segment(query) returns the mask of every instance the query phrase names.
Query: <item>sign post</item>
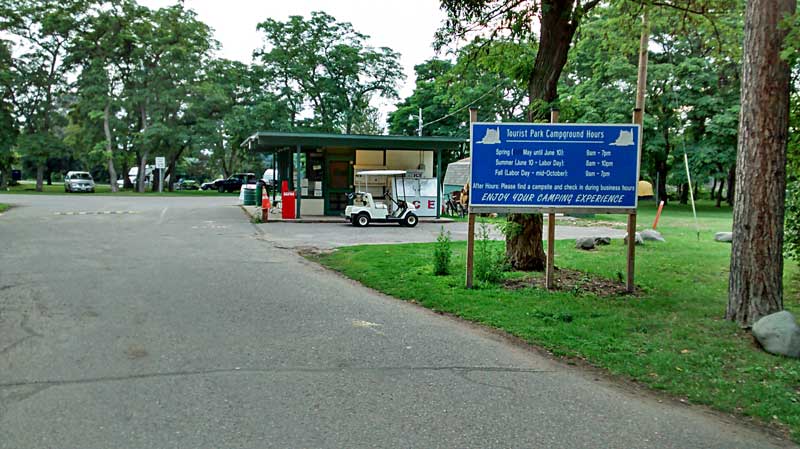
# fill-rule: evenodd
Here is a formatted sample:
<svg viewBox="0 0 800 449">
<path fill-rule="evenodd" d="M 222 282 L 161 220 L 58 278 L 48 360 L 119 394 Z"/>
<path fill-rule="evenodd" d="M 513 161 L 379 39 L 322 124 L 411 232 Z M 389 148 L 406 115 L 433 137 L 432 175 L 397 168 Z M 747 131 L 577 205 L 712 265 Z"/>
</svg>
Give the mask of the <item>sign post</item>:
<svg viewBox="0 0 800 449">
<path fill-rule="evenodd" d="M 163 188 L 164 176 L 163 177 L 165 166 L 166 166 L 165 161 L 165 157 L 155 157 L 155 165 L 159 172 L 159 193 L 163 192 Z"/>
<path fill-rule="evenodd" d="M 468 204 L 468 236 L 466 262 L 466 288 L 471 289 L 473 286 L 474 260 L 474 239 L 475 219 L 475 215 Z M 473 108 L 469 108 L 470 119 L 470 123 L 477 122 L 477 109 Z M 472 195 L 471 182 L 471 177 L 470 180 L 469 189 L 467 192 L 470 199 Z"/>
<path fill-rule="evenodd" d="M 637 124 L 575 124 L 485 123 L 473 122 L 471 126 L 471 162 L 469 207 L 470 215 L 478 213 L 548 213 L 548 234 L 547 287 L 553 288 L 555 213 L 567 213 L 616 213 L 629 215 L 628 226 L 635 230 L 635 225 L 641 142 L 641 126 Z M 633 283 L 631 245 L 629 249 L 628 274 L 628 287 L 631 292 Z M 469 287 L 472 249 L 468 242 L 467 284 Z M 554 110 L 550 120 L 557 121 L 559 113 Z"/>
<path fill-rule="evenodd" d="M 548 220 L 547 250 L 546 271 L 545 280 L 546 288 L 549 290 L 553 289 L 554 285 L 554 257 L 555 235 L 555 223 L 556 217 L 555 213 L 548 213 Z M 558 123 L 559 117 L 559 110 L 555 108 L 551 110 L 551 123 L 553 124 Z"/>
</svg>

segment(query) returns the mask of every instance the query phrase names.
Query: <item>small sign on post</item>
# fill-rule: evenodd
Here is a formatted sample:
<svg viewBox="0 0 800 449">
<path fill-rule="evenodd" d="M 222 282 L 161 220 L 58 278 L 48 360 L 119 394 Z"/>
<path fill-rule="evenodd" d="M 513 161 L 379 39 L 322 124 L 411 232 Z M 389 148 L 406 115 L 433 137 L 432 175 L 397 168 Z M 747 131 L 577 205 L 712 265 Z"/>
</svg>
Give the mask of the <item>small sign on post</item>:
<svg viewBox="0 0 800 449">
<path fill-rule="evenodd" d="M 159 192 L 163 192 L 163 186 L 164 178 L 163 173 L 166 166 L 166 162 L 165 157 L 155 157 L 155 166 L 157 170 L 158 168 L 159 174 Z"/>
</svg>

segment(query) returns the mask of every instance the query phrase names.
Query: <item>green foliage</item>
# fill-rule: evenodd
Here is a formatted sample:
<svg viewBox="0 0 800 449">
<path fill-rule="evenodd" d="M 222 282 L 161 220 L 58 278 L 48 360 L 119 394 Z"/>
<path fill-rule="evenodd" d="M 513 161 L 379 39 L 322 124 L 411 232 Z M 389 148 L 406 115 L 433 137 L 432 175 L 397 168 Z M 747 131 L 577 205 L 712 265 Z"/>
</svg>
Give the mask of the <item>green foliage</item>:
<svg viewBox="0 0 800 449">
<path fill-rule="evenodd" d="M 474 274 L 476 279 L 485 283 L 500 283 L 504 278 L 504 273 L 509 268 L 504 249 L 496 246 L 490 238 L 490 225 L 483 221 L 479 225 L 478 233 L 475 245 L 474 264 Z"/>
<path fill-rule="evenodd" d="M 800 262 L 800 180 L 795 180 L 787 185 L 787 193 L 785 215 L 784 242 L 784 251 L 787 257 L 791 258 L 797 262 Z"/>
<path fill-rule="evenodd" d="M 434 245 L 433 258 L 433 275 L 440 276 L 448 275 L 450 272 L 450 264 L 452 255 L 451 244 L 451 235 L 450 231 L 445 232 L 444 227 L 442 226 L 438 235 L 436 244 Z"/>
<path fill-rule="evenodd" d="M 301 16 L 292 16 L 285 22 L 268 19 L 258 25 L 258 29 L 265 33 L 265 45 L 255 53 L 267 77 L 272 80 L 281 100 L 286 101 L 290 108 L 292 126 L 309 127 L 322 131 L 351 133 L 358 122 L 366 119 L 371 99 L 376 95 L 390 99 L 397 98 L 396 83 L 404 77 L 399 62 L 399 54 L 386 47 L 374 48 L 364 44 L 368 37 L 354 30 L 351 24 L 346 22 L 336 22 L 335 18 L 323 12 L 313 12 L 307 20 Z M 308 119 L 301 118 L 304 112 L 311 112 L 312 116 Z M 311 110 L 307 111 L 306 105 L 311 105 Z"/>
</svg>

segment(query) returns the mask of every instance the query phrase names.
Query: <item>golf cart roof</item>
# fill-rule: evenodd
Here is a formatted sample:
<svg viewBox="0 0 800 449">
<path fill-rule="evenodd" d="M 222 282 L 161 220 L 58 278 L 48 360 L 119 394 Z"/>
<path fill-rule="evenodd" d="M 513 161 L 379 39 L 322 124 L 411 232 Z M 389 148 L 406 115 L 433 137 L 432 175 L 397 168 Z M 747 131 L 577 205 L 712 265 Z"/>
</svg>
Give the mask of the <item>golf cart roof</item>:
<svg viewBox="0 0 800 449">
<path fill-rule="evenodd" d="M 357 173 L 357 175 L 374 176 L 388 176 L 405 175 L 407 172 L 404 170 L 364 170 L 366 171 L 361 171 Z"/>
</svg>

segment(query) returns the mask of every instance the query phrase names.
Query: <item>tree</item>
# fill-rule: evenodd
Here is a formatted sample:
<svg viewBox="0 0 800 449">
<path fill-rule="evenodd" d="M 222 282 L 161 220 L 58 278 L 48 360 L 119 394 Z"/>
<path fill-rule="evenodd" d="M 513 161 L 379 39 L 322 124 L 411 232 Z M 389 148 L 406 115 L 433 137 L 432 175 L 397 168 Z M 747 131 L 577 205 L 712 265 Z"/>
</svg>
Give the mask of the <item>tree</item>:
<svg viewBox="0 0 800 449">
<path fill-rule="evenodd" d="M 527 109 L 527 95 L 525 83 L 518 81 L 520 73 L 527 74 L 535 58 L 535 45 L 503 39 L 484 41 L 479 39 L 458 50 L 455 64 L 445 60 L 433 59 L 416 66 L 416 86 L 412 95 L 403 100 L 389 116 L 390 133 L 413 135 L 418 133 L 417 115 L 421 107 L 424 121 L 422 135 L 467 137 L 470 128 L 463 119 L 468 107 L 477 107 L 486 120 L 493 119 L 517 121 L 523 120 Z M 457 152 L 449 152 L 444 155 L 444 165 L 467 155 Z"/>
<path fill-rule="evenodd" d="M 22 132 L 27 138 L 22 157 L 35 167 L 37 175 L 36 189 L 41 192 L 49 155 L 54 147 L 37 147 L 36 144 L 52 144 L 59 140 L 59 126 L 63 126 L 64 96 L 68 90 L 67 75 L 72 68 L 68 55 L 70 44 L 81 30 L 88 6 L 84 0 L 66 0 L 59 2 L 43 0 L 0 0 L 0 30 L 12 36 L 19 55 L 12 59 L 9 75 L 12 88 L 8 98 L 21 118 Z"/>
<path fill-rule="evenodd" d="M 265 33 L 265 45 L 255 53 L 268 77 L 273 80 L 281 101 L 285 101 L 290 106 L 292 126 L 305 126 L 328 132 L 341 132 L 350 133 L 357 121 L 365 116 L 372 98 L 376 95 L 390 99 L 397 98 L 396 83 L 403 78 L 398 54 L 386 47 L 376 49 L 366 45 L 367 36 L 355 31 L 350 23 L 337 23 L 333 17 L 323 12 L 313 12 L 309 21 L 300 16 L 293 16 L 286 22 L 268 19 L 258 25 L 258 29 Z M 312 116 L 305 121 L 300 118 L 308 109 Z"/>
<path fill-rule="evenodd" d="M 784 206 L 786 182 L 786 157 L 788 134 L 790 79 L 790 66 L 780 55 L 788 29 L 779 26 L 784 18 L 793 15 L 797 7 L 796 0 L 749 0 L 746 8 L 741 100 L 734 208 L 734 218 L 728 305 L 725 318 L 747 328 L 761 317 L 783 309 L 782 287 Z"/>
<path fill-rule="evenodd" d="M 132 23 L 131 30 L 132 37 L 129 42 L 131 63 L 124 78 L 123 105 L 135 134 L 132 145 L 137 154 L 139 176 L 136 190 L 144 192 L 146 167 L 150 156 L 156 152 L 166 157 L 168 162 L 167 173 L 173 173 L 177 160 L 195 143 L 190 129 L 196 122 L 196 118 L 185 112 L 194 98 L 194 90 L 202 74 L 202 68 L 215 44 L 211 37 L 211 29 L 196 18 L 195 13 L 179 4 L 155 10 L 139 9 L 139 18 Z"/>
<path fill-rule="evenodd" d="M 539 22 L 538 46 L 534 63 L 525 80 L 529 98 L 529 120 L 541 120 L 546 116 L 547 110 L 557 99 L 557 87 L 575 33 L 584 15 L 598 4 L 599 0 L 580 1 L 573 0 L 441 0 L 441 6 L 447 13 L 446 23 L 437 33 L 437 42 L 439 46 L 471 36 L 474 32 L 489 30 L 491 40 L 506 33 L 514 38 L 533 39 L 533 19 Z M 542 228 L 543 220 L 541 214 L 510 214 L 509 219 L 513 231 L 506 236 L 506 254 L 512 266 L 519 270 L 544 270 L 546 261 L 542 240 Z"/>
<path fill-rule="evenodd" d="M 221 169 L 225 177 L 235 173 L 248 155 L 253 153 L 241 151 L 241 143 L 256 130 L 263 129 L 286 131 L 290 130 L 288 106 L 263 87 L 270 82 L 258 66 L 249 67 L 239 62 L 222 59 L 213 59 L 205 67 L 204 76 L 198 87 L 196 98 L 190 111 L 197 119 L 197 124 L 194 130 L 199 140 L 198 144 L 202 148 L 210 151 L 211 158 Z"/>
<path fill-rule="evenodd" d="M 13 105 L 9 100 L 12 94 L 12 89 L 10 72 L 10 68 L 12 59 L 8 42 L 0 40 L 0 189 L 5 189 L 9 180 L 10 171 L 15 159 L 13 149 L 17 134 L 16 122 L 13 115 Z"/>
</svg>

